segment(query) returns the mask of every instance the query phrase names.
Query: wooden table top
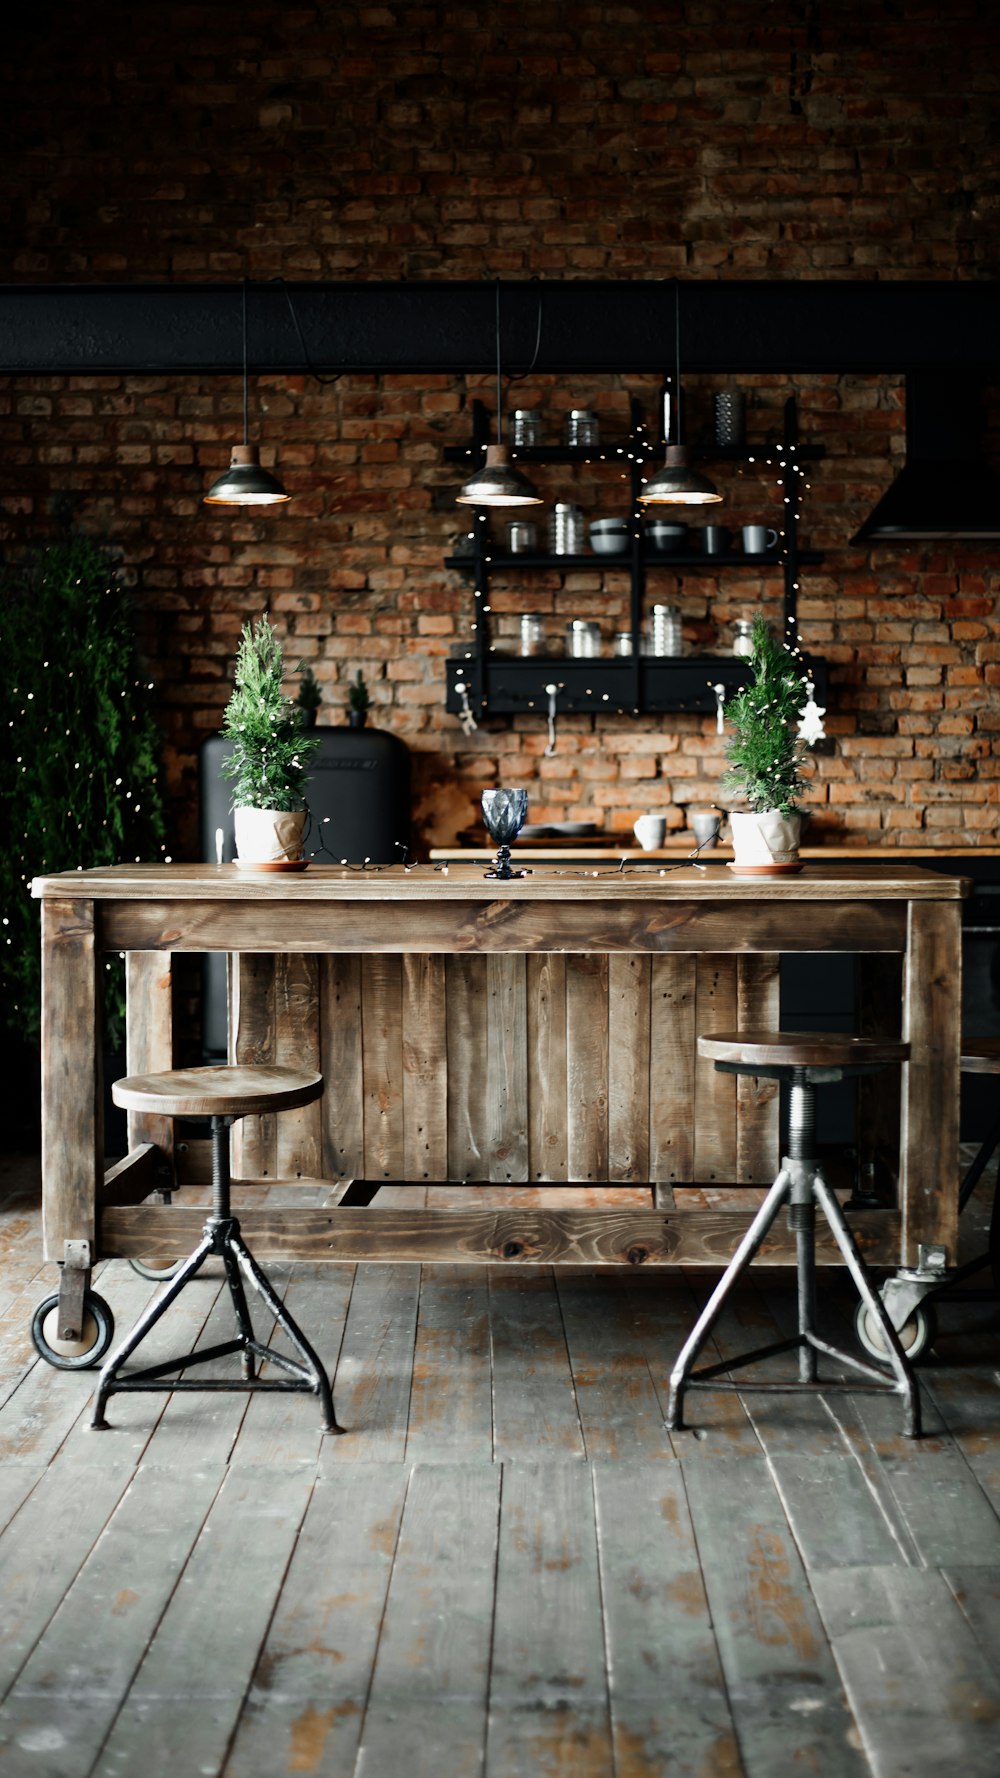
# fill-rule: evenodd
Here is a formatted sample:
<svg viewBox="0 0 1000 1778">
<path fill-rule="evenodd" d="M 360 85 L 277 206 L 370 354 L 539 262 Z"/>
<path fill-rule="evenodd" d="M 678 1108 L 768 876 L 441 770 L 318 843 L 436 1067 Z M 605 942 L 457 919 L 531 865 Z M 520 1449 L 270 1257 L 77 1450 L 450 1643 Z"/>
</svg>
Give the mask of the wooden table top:
<svg viewBox="0 0 1000 1778">
<path fill-rule="evenodd" d="M 286 873 L 259 873 L 229 864 L 142 864 L 110 866 L 34 878 L 31 895 L 39 899 L 130 901 L 336 902 L 505 901 L 658 900 L 759 902 L 764 899 L 795 901 L 958 901 L 970 893 L 971 881 L 902 862 L 882 852 L 871 859 L 806 859 L 800 873 L 773 877 L 736 875 L 723 860 L 707 860 L 704 866 L 638 859 L 619 865 L 570 861 L 533 865 L 528 876 L 505 881 L 485 877 L 482 862 L 347 868 L 311 864 L 306 870 Z"/>
</svg>

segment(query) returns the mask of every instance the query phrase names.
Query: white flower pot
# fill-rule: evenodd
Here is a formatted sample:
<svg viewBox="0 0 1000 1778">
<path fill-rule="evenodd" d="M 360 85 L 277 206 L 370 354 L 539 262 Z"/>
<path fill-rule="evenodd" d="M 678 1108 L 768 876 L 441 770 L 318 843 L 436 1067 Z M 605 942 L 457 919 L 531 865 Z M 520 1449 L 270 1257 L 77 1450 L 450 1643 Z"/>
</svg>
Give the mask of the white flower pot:
<svg viewBox="0 0 1000 1778">
<path fill-rule="evenodd" d="M 233 813 L 237 856 L 245 863 L 263 863 L 298 860 L 302 859 L 306 811 L 283 811 L 238 806 Z"/>
<path fill-rule="evenodd" d="M 729 818 L 736 866 L 790 864 L 798 861 L 798 848 L 801 830 L 801 816 L 797 814 L 785 815 L 775 810 L 758 812 L 731 812 Z"/>
</svg>

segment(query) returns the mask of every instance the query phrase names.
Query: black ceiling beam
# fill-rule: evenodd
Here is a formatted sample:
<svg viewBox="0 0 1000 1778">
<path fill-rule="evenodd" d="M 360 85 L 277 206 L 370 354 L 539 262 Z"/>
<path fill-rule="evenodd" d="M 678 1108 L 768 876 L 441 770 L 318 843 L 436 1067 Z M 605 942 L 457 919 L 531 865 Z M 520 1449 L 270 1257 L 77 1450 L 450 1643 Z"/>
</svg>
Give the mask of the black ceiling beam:
<svg viewBox="0 0 1000 1778">
<path fill-rule="evenodd" d="M 901 373 L 918 370 L 994 369 L 1000 359 L 1000 302 L 993 282 L 670 282 L 666 281 L 513 281 L 501 283 L 503 370 L 521 372 L 532 362 L 540 314 L 542 330 L 535 367 L 544 373 L 665 372 L 673 364 L 675 296 L 679 289 L 683 370 L 715 373 Z M 477 281 L 249 284 L 249 362 L 252 371 L 428 373 L 491 372 L 495 366 L 495 284 Z M 0 286 L 0 370 L 12 375 L 234 374 L 242 367 L 240 284 L 104 285 Z M 289 305 L 290 296 L 305 344 L 305 354 Z"/>
</svg>

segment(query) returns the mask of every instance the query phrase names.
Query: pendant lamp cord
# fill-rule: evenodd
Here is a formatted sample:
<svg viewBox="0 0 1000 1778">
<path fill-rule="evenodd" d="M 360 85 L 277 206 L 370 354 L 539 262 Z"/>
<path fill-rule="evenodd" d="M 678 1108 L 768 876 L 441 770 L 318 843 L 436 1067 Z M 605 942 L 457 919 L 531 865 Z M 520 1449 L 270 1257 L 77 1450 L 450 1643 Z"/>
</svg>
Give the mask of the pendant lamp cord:
<svg viewBox="0 0 1000 1778">
<path fill-rule="evenodd" d="M 675 282 L 675 417 L 676 443 L 679 445 L 683 443 L 681 427 L 681 367 L 680 344 L 680 282 L 678 278 Z"/>
<path fill-rule="evenodd" d="M 496 342 L 496 372 L 497 394 L 496 421 L 497 445 L 502 444 L 502 409 L 501 386 L 501 346 L 500 339 L 501 317 L 500 281 L 498 277 L 495 282 Z"/>
<path fill-rule="evenodd" d="M 249 444 L 248 421 L 248 356 L 247 333 L 247 281 L 244 277 L 242 285 L 242 333 L 243 355 L 243 442 L 245 446 Z"/>
</svg>

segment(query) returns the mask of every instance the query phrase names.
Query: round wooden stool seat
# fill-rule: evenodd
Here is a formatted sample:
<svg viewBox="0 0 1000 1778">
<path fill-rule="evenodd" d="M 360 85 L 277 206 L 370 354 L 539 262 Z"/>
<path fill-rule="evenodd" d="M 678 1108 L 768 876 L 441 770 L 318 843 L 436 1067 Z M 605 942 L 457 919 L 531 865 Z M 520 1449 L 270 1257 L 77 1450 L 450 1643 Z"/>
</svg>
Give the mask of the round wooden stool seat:
<svg viewBox="0 0 1000 1778">
<path fill-rule="evenodd" d="M 974 1038 L 962 1037 L 960 1067 L 962 1073 L 989 1075 L 1000 1074 L 1000 1037 Z"/>
<path fill-rule="evenodd" d="M 698 1035 L 697 1049 L 700 1056 L 751 1072 L 764 1068 L 820 1068 L 825 1069 L 874 1068 L 907 1060 L 911 1049 L 907 1042 L 862 1038 L 844 1033 L 811 1033 L 750 1030 Z"/>
<path fill-rule="evenodd" d="M 271 1065 L 241 1066 L 218 1065 L 166 1071 L 123 1078 L 112 1084 L 113 1102 L 127 1109 L 183 1117 L 240 1117 L 297 1108 L 315 1100 L 323 1090 L 323 1076 L 315 1071 Z"/>
</svg>

